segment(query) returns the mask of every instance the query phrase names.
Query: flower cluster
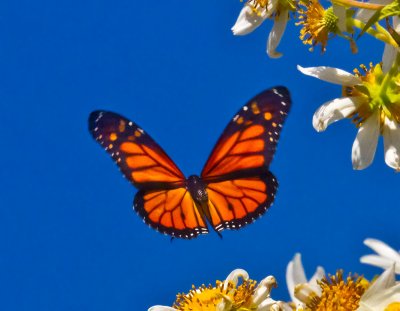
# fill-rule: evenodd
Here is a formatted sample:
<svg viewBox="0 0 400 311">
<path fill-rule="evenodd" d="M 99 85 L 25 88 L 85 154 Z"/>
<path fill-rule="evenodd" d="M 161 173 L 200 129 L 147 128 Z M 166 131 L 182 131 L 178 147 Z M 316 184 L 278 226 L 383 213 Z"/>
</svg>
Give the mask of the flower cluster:
<svg viewBox="0 0 400 311">
<path fill-rule="evenodd" d="M 320 45 L 322 52 L 326 51 L 329 40 L 336 37 L 348 40 L 352 53 L 358 52 L 354 38 L 366 34 L 385 43 L 382 61 L 370 66 L 361 65 L 359 69 L 354 69 L 354 74 L 335 68 L 322 66 L 306 68 L 297 67 L 303 74 L 315 77 L 325 81 L 341 85 L 343 90 L 342 97 L 330 101 L 322 105 L 314 114 L 313 125 L 317 131 L 324 131 L 329 124 L 344 118 L 351 118 L 358 129 L 358 133 L 352 148 L 352 161 L 354 169 L 359 170 L 366 168 L 371 164 L 374 157 L 379 137 L 383 136 L 385 153 L 385 163 L 396 171 L 400 171 L 400 58 L 399 54 L 400 34 L 399 18 L 400 14 L 400 5 L 398 0 L 377 0 L 372 3 L 349 0 L 332 0 L 332 5 L 325 9 L 318 0 L 247 0 L 232 30 L 235 35 L 244 35 L 250 33 L 268 19 L 274 19 L 274 24 L 268 38 L 267 53 L 272 59 L 283 55 L 276 50 L 280 42 L 289 19 L 296 20 L 296 25 L 301 26 L 300 33 L 300 39 L 313 50 L 315 46 Z"/>
<path fill-rule="evenodd" d="M 361 276 L 352 273 L 345 275 L 342 270 L 338 270 L 334 275 L 326 274 L 322 267 L 318 267 L 312 277 L 308 281 L 301 261 L 301 255 L 297 253 L 287 266 L 286 275 L 286 281 L 291 301 L 287 302 L 275 300 L 270 296 L 272 288 L 278 286 L 274 276 L 268 276 L 259 283 L 250 279 L 248 274 L 245 270 L 239 269 L 232 271 L 224 281 L 217 281 L 215 285 L 194 287 L 186 294 L 178 294 L 173 307 L 161 306 L 150 307 L 149 311 L 248 311 L 254 310 L 261 311 L 354 311 L 400 311 L 400 282 L 396 282 L 396 273 L 400 275 L 400 254 L 381 241 L 372 239 L 366 239 L 365 244 L 374 250 L 379 255 L 369 255 L 361 257 L 361 262 L 371 264 L 385 269 L 382 274 L 370 281 Z"/>
</svg>

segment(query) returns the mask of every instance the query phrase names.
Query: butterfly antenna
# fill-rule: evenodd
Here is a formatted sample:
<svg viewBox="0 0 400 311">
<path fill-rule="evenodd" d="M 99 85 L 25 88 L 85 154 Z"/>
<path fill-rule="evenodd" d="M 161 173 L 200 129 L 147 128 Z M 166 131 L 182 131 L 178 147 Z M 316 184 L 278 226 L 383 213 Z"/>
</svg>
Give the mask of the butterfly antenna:
<svg viewBox="0 0 400 311">
<path fill-rule="evenodd" d="M 222 234 L 218 231 L 216 231 L 216 232 L 222 241 L 223 237 Z"/>
<path fill-rule="evenodd" d="M 174 238 L 175 237 L 171 237 L 170 242 L 171 244 L 173 242 Z"/>
</svg>

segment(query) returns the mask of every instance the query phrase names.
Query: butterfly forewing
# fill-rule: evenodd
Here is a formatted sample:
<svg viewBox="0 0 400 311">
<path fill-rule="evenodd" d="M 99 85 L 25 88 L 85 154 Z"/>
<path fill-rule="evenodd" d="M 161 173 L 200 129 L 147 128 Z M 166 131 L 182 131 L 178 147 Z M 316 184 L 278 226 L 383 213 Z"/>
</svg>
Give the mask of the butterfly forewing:
<svg viewBox="0 0 400 311">
<path fill-rule="evenodd" d="M 161 188 L 169 187 L 172 188 L 182 186 L 185 178 L 183 174 L 174 163 L 156 142 L 135 123 L 120 115 L 111 112 L 101 111 L 93 111 L 89 118 L 89 130 L 94 138 L 102 145 L 115 161 L 127 179 L 130 180 L 138 189 Z"/>
<path fill-rule="evenodd" d="M 278 87 L 265 91 L 251 99 L 233 118 L 225 129 L 218 141 L 204 167 L 201 176 L 205 181 L 217 179 L 219 180 L 233 178 L 237 176 L 247 176 L 253 174 L 258 174 L 267 169 L 273 157 L 280 134 L 281 129 L 290 108 L 291 101 L 288 90 L 284 87 Z"/>
</svg>

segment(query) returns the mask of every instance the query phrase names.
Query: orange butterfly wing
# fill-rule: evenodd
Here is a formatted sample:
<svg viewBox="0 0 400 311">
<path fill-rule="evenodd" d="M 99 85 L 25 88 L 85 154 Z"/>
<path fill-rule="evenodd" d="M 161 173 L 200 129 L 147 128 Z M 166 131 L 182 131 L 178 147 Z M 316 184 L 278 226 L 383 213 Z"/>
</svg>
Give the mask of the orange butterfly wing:
<svg viewBox="0 0 400 311">
<path fill-rule="evenodd" d="M 270 163 L 273 157 L 280 134 L 280 130 L 290 108 L 291 102 L 288 90 L 283 87 L 277 87 L 261 93 L 248 102 L 234 117 L 222 134 L 204 167 L 201 176 L 207 187 L 209 202 L 210 222 L 217 231 L 225 229 L 237 229 L 253 221 L 264 213 L 273 202 L 278 185 L 277 180 L 268 169 Z"/>
<path fill-rule="evenodd" d="M 149 226 L 163 233 L 182 238 L 192 238 L 199 234 L 208 232 L 205 222 L 195 207 L 194 202 L 190 194 L 186 189 L 186 178 L 175 164 L 155 141 L 136 124 L 122 116 L 111 112 L 101 111 L 93 111 L 89 118 L 89 130 L 94 138 L 99 142 L 114 160 L 126 178 L 136 187 L 140 190 L 135 197 L 133 207 Z"/>
<path fill-rule="evenodd" d="M 126 178 L 132 182 L 138 189 L 147 188 L 156 188 L 160 185 L 168 187 L 183 186 L 185 178 L 183 174 L 175 164 L 154 140 L 136 124 L 122 116 L 111 112 L 101 111 L 93 111 L 89 118 L 89 130 L 96 141 L 100 143 L 115 161 Z"/>
<path fill-rule="evenodd" d="M 162 233 L 168 234 L 175 237 L 191 239 L 196 237 L 200 234 L 204 234 L 209 233 L 204 219 L 200 214 L 188 190 L 184 188 L 178 188 L 169 190 L 139 191 L 136 195 L 134 201 L 134 207 L 137 212 L 144 220 L 151 227 Z"/>
<path fill-rule="evenodd" d="M 216 231 L 220 231 L 224 229 L 238 229 L 252 222 L 261 216 L 271 205 L 274 199 L 278 184 L 273 174 L 269 172 L 259 176 L 233 179 L 214 183 L 209 183 L 207 189 L 209 200 L 209 209 L 211 217 L 210 221 Z"/>
</svg>

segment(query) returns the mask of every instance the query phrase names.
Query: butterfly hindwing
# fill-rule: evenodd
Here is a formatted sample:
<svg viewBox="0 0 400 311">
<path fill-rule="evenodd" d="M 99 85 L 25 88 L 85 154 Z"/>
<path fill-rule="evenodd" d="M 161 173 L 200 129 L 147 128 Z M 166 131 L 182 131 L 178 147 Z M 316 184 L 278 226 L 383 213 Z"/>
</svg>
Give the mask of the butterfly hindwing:
<svg viewBox="0 0 400 311">
<path fill-rule="evenodd" d="M 253 174 L 258 174 L 266 169 L 269 165 L 273 157 L 280 134 L 281 129 L 291 105 L 290 96 L 288 90 L 284 87 L 277 87 L 265 91 L 251 99 L 232 119 L 225 129 L 214 148 L 202 171 L 201 176 L 205 181 L 210 180 L 221 180 L 242 175 L 247 176 Z"/>
<path fill-rule="evenodd" d="M 207 189 L 209 200 L 209 207 L 211 218 L 211 222 L 215 230 L 220 231 L 224 229 L 238 229 L 252 222 L 263 214 L 273 202 L 278 185 L 276 179 L 272 173 L 268 172 L 259 176 L 234 179 L 207 184 Z"/>
<path fill-rule="evenodd" d="M 89 118 L 89 130 L 94 138 L 100 143 L 111 156 L 117 164 L 126 178 L 132 182 L 138 189 L 164 187 L 175 188 L 183 185 L 185 177 L 181 171 L 156 142 L 135 123 L 122 116 L 112 112 L 102 111 L 93 111 Z"/>
<path fill-rule="evenodd" d="M 137 212 L 149 226 L 163 233 L 176 237 L 189 239 L 197 237 L 200 234 L 208 233 L 208 229 L 203 217 L 200 214 L 188 190 L 184 188 L 175 188 L 177 189 L 146 191 L 142 190 L 137 193 L 134 200 L 134 208 Z"/>
</svg>

